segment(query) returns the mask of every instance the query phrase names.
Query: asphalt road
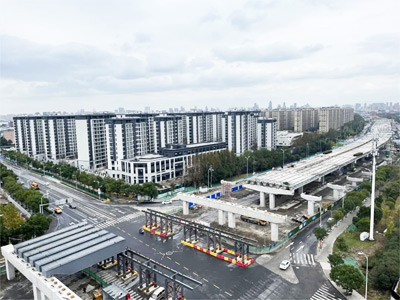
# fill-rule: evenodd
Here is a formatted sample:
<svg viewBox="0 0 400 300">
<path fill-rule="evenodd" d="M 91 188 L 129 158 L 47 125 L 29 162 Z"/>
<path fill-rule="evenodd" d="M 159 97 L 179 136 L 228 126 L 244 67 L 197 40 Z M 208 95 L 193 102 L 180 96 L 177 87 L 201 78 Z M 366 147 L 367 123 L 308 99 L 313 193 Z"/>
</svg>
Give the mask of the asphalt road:
<svg viewBox="0 0 400 300">
<path fill-rule="evenodd" d="M 44 194 L 48 193 L 52 207 L 56 206 L 55 201 L 72 197 L 77 205 L 77 209 L 72 209 L 65 205 L 59 205 L 63 210 L 62 214 L 52 216 L 54 220 L 49 231 L 54 231 L 78 222 L 86 221 L 100 228 L 108 230 L 126 238 L 129 247 L 174 269 L 201 281 L 202 285 L 198 286 L 192 291 L 185 291 L 185 296 L 189 299 L 328 299 L 340 299 L 341 295 L 332 287 L 326 279 L 319 264 L 313 261 L 317 243 L 311 229 L 319 223 L 317 222 L 297 235 L 290 247 L 293 267 L 299 283 L 293 284 L 263 266 L 256 263 L 247 268 L 241 268 L 179 244 L 183 234 L 176 226 L 177 232 L 172 238 L 164 239 L 147 233 L 143 235 L 139 234 L 139 229 L 145 224 L 144 215 L 134 205 L 116 205 L 101 203 L 94 198 L 48 178 L 29 172 L 25 169 L 13 167 L 14 172 L 27 184 L 33 180 L 39 183 Z M 325 298 L 316 298 L 316 293 L 326 292 Z M 320 290 L 328 283 L 328 289 Z M 278 266 L 280 261 L 275 261 Z M 45 182 L 49 182 L 47 187 Z"/>
</svg>

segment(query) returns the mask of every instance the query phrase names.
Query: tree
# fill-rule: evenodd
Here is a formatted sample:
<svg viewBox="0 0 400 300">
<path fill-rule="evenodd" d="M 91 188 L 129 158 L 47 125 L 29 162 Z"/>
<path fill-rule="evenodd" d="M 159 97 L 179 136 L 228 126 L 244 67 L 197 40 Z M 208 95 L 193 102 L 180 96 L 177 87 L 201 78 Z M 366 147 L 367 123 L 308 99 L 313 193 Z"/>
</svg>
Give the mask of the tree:
<svg viewBox="0 0 400 300">
<path fill-rule="evenodd" d="M 345 241 L 343 237 L 338 237 L 340 238 L 337 238 L 336 242 L 337 248 L 341 251 L 345 252 L 348 251 L 348 246 Z"/>
<path fill-rule="evenodd" d="M 328 256 L 328 259 L 330 263 L 331 267 L 333 267 L 337 265 L 343 264 L 344 262 L 341 256 L 337 253 L 333 253 Z"/>
<path fill-rule="evenodd" d="M 399 278 L 400 258 L 400 254 L 398 248 L 393 250 L 385 251 L 383 255 L 379 258 L 376 264 L 371 273 L 372 277 L 372 282 L 374 286 L 378 289 L 383 290 L 389 290 L 392 284 Z"/>
<path fill-rule="evenodd" d="M 45 217 L 43 214 L 39 213 L 30 217 L 26 222 L 22 224 L 21 228 L 21 232 L 23 233 L 25 239 L 29 239 L 38 236 L 43 235 L 48 229 L 50 225 L 52 219 Z"/>
<path fill-rule="evenodd" d="M 353 266 L 342 264 L 340 264 L 335 266 L 331 269 L 330 276 L 333 281 L 337 284 L 343 288 L 350 294 L 351 294 L 353 290 L 358 289 L 363 285 L 364 281 L 364 277 L 358 269 Z"/>
<path fill-rule="evenodd" d="M 316 227 L 313 231 L 314 234 L 318 241 L 322 241 L 327 235 L 327 232 L 325 228 L 323 227 Z"/>
<path fill-rule="evenodd" d="M 18 210 L 13 204 L 10 203 L 5 205 L 1 208 L 1 212 L 3 216 L 3 223 L 5 228 L 10 230 L 14 230 L 18 229 L 21 225 L 23 221 L 24 220 L 20 217 L 20 213 Z"/>
<path fill-rule="evenodd" d="M 363 232 L 368 232 L 370 228 L 370 219 L 369 217 L 365 217 L 358 220 L 356 224 L 357 229 Z"/>
<path fill-rule="evenodd" d="M 333 212 L 333 218 L 337 221 L 341 220 L 342 218 L 343 220 L 344 215 L 342 211 L 338 210 L 337 210 Z"/>
</svg>

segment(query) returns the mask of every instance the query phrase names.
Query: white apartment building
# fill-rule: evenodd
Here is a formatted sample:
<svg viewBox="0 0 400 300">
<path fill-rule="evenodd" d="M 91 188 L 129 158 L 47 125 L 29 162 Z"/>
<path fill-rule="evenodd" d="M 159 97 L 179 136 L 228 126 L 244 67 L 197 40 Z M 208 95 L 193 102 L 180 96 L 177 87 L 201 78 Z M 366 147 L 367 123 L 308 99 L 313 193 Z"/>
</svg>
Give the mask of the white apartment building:
<svg viewBox="0 0 400 300">
<path fill-rule="evenodd" d="M 257 142 L 257 123 L 259 112 L 241 111 L 230 111 L 225 113 L 222 117 L 222 141 L 227 143 L 228 150 L 234 152 L 238 155 L 243 153 L 248 150 L 255 149 Z"/>
<path fill-rule="evenodd" d="M 222 141 L 222 118 L 223 112 L 193 112 L 189 113 L 185 113 L 177 114 L 183 116 L 183 144 L 191 144 L 207 142 L 213 142 Z"/>
<path fill-rule="evenodd" d="M 257 149 L 265 148 L 268 150 L 276 149 L 277 137 L 276 119 L 273 119 L 259 118 L 257 121 Z"/>
</svg>

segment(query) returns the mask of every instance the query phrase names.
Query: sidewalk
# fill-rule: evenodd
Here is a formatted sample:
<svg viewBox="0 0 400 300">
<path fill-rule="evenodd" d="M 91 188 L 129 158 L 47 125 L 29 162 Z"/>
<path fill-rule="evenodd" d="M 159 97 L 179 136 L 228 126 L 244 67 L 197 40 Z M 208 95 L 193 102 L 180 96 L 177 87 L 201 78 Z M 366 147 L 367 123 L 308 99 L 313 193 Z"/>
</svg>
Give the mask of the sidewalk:
<svg viewBox="0 0 400 300">
<path fill-rule="evenodd" d="M 323 243 L 322 249 L 317 249 L 317 253 L 315 257 L 316 261 L 320 262 L 322 268 L 326 276 L 330 281 L 335 288 L 344 295 L 345 290 L 337 286 L 335 282 L 331 280 L 329 275 L 331 268 L 330 264 L 328 260 L 328 256 L 333 253 L 333 246 L 335 241 L 348 227 L 348 226 L 352 224 L 352 220 L 354 216 L 356 216 L 358 209 L 346 215 L 339 223 L 334 226 L 326 239 Z M 360 300 L 365 298 L 356 291 L 353 291 L 352 295 L 346 297 L 347 299 L 354 300 Z M 370 206 L 370 201 L 369 197 L 366 201 L 365 206 Z"/>
</svg>

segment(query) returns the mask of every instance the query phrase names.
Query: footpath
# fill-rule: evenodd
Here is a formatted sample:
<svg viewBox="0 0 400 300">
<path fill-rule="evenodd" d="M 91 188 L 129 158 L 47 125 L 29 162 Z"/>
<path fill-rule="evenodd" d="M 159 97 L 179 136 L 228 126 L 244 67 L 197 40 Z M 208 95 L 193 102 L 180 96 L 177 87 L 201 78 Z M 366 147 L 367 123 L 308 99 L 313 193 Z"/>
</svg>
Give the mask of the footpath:
<svg viewBox="0 0 400 300">
<path fill-rule="evenodd" d="M 338 286 L 337 286 L 335 282 L 331 280 L 330 275 L 331 268 L 328 257 L 331 253 L 332 255 L 334 243 L 339 236 L 352 224 L 352 218 L 357 215 L 358 209 L 348 214 L 334 226 L 328 236 L 324 241 L 321 249 L 317 248 L 317 253 L 315 257 L 316 261 L 320 262 L 322 268 L 324 273 L 327 278 L 337 290 L 343 294 L 347 299 L 354 300 L 360 300 L 365 298 L 358 293 L 358 292 L 353 290 L 352 295 L 345 295 L 345 290 Z M 366 206 L 370 206 L 370 198 L 368 198 L 364 204 Z"/>
</svg>

